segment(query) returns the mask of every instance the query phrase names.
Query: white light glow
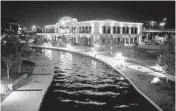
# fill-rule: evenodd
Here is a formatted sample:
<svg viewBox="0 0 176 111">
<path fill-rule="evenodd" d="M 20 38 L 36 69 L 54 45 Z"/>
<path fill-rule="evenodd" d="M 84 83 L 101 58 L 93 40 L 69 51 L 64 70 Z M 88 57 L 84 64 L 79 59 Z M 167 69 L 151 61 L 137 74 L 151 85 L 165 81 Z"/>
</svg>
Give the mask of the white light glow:
<svg viewBox="0 0 176 111">
<path fill-rule="evenodd" d="M 69 44 L 68 43 L 66 47 L 70 50 L 72 50 L 74 48 Z"/>
<path fill-rule="evenodd" d="M 168 19 L 166 18 L 162 19 L 165 21 Z"/>
<path fill-rule="evenodd" d="M 163 26 L 165 25 L 165 22 L 163 22 L 158 25 Z"/>
<path fill-rule="evenodd" d="M 125 59 L 122 55 L 122 53 L 118 52 L 120 53 L 116 53 L 115 55 L 115 59 L 117 59 L 119 64 L 122 65 L 124 65 L 125 61 Z"/>
<path fill-rule="evenodd" d="M 95 55 L 96 57 L 96 52 L 94 46 L 91 50 L 94 57 Z"/>
<path fill-rule="evenodd" d="M 50 59 L 52 59 L 52 50 L 45 49 L 44 52 L 45 52 L 45 56 L 46 56 Z"/>
<path fill-rule="evenodd" d="M 121 58 L 122 56 L 122 54 L 121 53 L 117 53 L 116 56 L 116 58 Z"/>
<path fill-rule="evenodd" d="M 161 81 L 158 77 L 154 77 L 152 81 L 150 82 L 153 83 L 157 83 Z"/>
</svg>

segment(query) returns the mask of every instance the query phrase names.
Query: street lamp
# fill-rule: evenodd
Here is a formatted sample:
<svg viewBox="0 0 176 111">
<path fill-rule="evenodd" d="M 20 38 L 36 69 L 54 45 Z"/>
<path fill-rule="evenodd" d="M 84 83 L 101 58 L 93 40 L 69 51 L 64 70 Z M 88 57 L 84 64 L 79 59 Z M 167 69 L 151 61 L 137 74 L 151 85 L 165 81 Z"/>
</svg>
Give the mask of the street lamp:
<svg viewBox="0 0 176 111">
<path fill-rule="evenodd" d="M 35 31 L 36 27 L 34 24 L 32 27 L 32 31 Z"/>
<path fill-rule="evenodd" d="M 166 21 L 168 19 L 166 17 L 162 20 Z"/>
<path fill-rule="evenodd" d="M 72 50 L 72 46 L 69 44 L 67 44 L 67 48 L 70 50 Z"/>
<path fill-rule="evenodd" d="M 158 25 L 163 28 L 164 28 L 165 24 L 165 22 L 162 22 Z"/>
<path fill-rule="evenodd" d="M 116 53 L 115 58 L 116 59 L 117 59 L 120 66 L 122 67 L 123 66 L 125 62 L 125 58 L 123 57 L 122 53 L 118 52 L 120 53 Z"/>
<path fill-rule="evenodd" d="M 91 48 L 93 55 L 94 56 L 96 57 L 96 52 L 94 47 L 92 47 L 92 50 Z"/>
<path fill-rule="evenodd" d="M 149 26 L 150 26 L 153 30 L 154 26 L 156 26 L 157 22 L 155 21 L 146 21 L 146 24 L 147 22 Z"/>
</svg>

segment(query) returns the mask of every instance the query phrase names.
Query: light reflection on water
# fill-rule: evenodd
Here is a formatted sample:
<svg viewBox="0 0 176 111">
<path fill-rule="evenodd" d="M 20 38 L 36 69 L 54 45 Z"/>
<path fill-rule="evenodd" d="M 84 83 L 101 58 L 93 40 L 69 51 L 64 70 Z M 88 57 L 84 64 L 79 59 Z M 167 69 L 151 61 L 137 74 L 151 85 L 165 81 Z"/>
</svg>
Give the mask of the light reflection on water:
<svg viewBox="0 0 176 111">
<path fill-rule="evenodd" d="M 64 111 L 77 110 L 81 108 L 85 110 L 98 110 L 95 108 L 101 108 L 110 110 L 131 111 L 139 111 L 147 109 L 151 111 L 156 111 L 147 101 L 136 92 L 129 82 L 125 79 L 118 73 L 106 65 L 102 63 L 92 59 L 80 55 L 74 54 L 68 52 L 56 51 L 52 51 L 44 50 L 51 55 L 47 54 L 55 64 L 55 68 L 56 72 L 51 86 L 49 90 L 46 95 L 41 108 L 41 111 L 50 111 L 52 108 L 52 111 L 56 111 L 60 109 Z"/>
</svg>

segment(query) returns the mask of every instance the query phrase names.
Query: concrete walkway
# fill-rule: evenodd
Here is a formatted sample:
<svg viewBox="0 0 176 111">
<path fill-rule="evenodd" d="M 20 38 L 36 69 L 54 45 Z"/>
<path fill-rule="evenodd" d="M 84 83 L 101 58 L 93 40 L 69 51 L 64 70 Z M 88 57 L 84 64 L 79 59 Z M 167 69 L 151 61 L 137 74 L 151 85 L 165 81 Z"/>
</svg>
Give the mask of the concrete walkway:
<svg viewBox="0 0 176 111">
<path fill-rule="evenodd" d="M 124 67 L 120 68 L 119 68 L 118 64 L 118 60 L 116 60 L 112 57 L 107 56 L 97 53 L 96 56 L 87 48 L 88 49 L 82 48 L 83 49 L 75 48 L 71 49 L 71 50 L 67 48 L 45 47 L 43 45 L 43 48 L 56 49 L 69 51 L 71 52 L 83 54 L 92 57 L 101 61 L 108 64 L 112 68 L 116 69 L 118 68 L 117 72 L 118 71 L 131 82 L 135 89 L 140 93 L 147 99 L 160 111 L 169 111 L 164 107 L 169 105 L 170 104 L 174 103 L 174 99 L 173 97 L 174 91 L 164 89 L 163 87 L 156 84 L 150 84 L 149 82 L 152 78 L 156 76 L 159 77 L 163 77 L 163 75 L 148 68 L 134 63 L 128 63 L 128 62 L 124 64 Z M 1 105 L 2 111 L 38 111 L 42 102 L 44 96 L 46 92 L 52 81 L 54 74 L 54 68 L 53 64 L 48 58 L 43 55 L 39 55 L 34 58 L 33 61 L 35 61 L 36 65 L 32 75 L 25 80 L 27 81 L 25 85 L 19 88 L 14 91 L 3 101 Z"/>
<path fill-rule="evenodd" d="M 170 90 L 163 88 L 164 87 L 157 84 L 151 84 L 150 81 L 155 77 L 165 77 L 165 75 L 154 71 L 146 67 L 134 63 L 130 63 L 126 62 L 123 66 L 125 67 L 119 68 L 118 64 L 118 60 L 116 60 L 112 57 L 107 56 L 96 53 L 96 57 L 89 49 L 83 48 L 72 48 L 72 49 L 56 47 L 38 46 L 44 48 L 64 50 L 76 53 L 84 54 L 97 59 L 110 65 L 112 68 L 117 69 L 118 69 L 118 71 L 130 81 L 135 88 L 140 93 L 160 111 L 167 111 L 168 109 L 164 107 L 168 107 L 166 106 L 171 105 L 170 107 L 173 107 L 174 103 L 175 100 L 173 96 L 174 92 L 173 90 Z M 168 78 L 173 81 L 175 81 L 175 78 L 173 77 Z"/>
<path fill-rule="evenodd" d="M 34 58 L 33 61 L 35 61 L 36 66 L 34 70 L 32 75 L 28 77 L 25 81 L 26 81 L 25 85 L 19 88 L 14 91 L 2 102 L 1 107 L 2 111 L 38 111 L 42 102 L 43 98 L 51 83 L 54 75 L 54 67 L 52 63 L 48 58 L 43 55 L 39 55 Z"/>
</svg>

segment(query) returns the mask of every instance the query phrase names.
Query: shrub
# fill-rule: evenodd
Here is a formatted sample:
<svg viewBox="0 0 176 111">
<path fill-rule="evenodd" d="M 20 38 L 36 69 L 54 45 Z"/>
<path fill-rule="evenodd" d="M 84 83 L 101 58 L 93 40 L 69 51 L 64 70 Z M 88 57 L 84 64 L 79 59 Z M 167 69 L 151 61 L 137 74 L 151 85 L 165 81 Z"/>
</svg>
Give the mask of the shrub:
<svg viewBox="0 0 176 111">
<path fill-rule="evenodd" d="M 168 55 L 165 54 L 160 55 L 157 59 L 158 66 L 159 64 L 167 74 L 170 74 L 175 75 L 175 55 L 171 54 L 166 54 Z"/>
<path fill-rule="evenodd" d="M 166 41 L 161 45 L 163 46 L 161 46 L 163 54 L 160 55 L 157 60 L 157 63 L 162 67 L 166 74 L 176 75 L 175 74 L 175 54 L 174 45 L 171 39 Z"/>
</svg>

